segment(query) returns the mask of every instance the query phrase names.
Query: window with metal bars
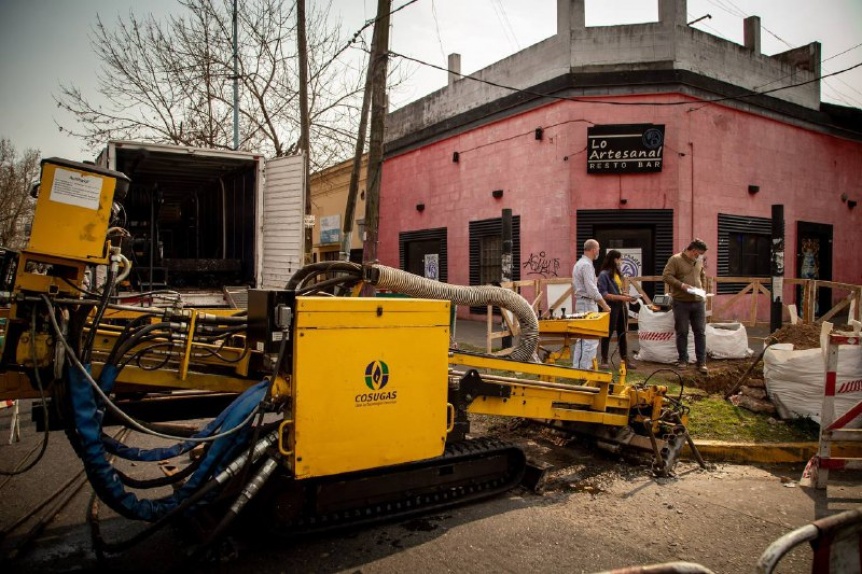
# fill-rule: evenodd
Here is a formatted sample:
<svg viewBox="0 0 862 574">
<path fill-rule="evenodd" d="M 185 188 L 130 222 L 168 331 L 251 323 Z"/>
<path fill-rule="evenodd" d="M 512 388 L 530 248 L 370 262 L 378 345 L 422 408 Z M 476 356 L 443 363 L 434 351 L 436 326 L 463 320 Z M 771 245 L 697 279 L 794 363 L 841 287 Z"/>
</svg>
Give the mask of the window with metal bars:
<svg viewBox="0 0 862 574">
<path fill-rule="evenodd" d="M 469 273 L 470 285 L 484 285 L 500 281 L 502 274 L 502 218 L 497 218 L 478 221 L 470 221 L 469 226 L 469 266 Z M 520 216 L 512 215 L 512 281 L 520 280 L 521 261 L 520 254 Z M 471 307 L 470 312 L 483 314 L 487 312 L 487 307 Z M 495 309 L 495 315 L 499 311 Z"/>
<path fill-rule="evenodd" d="M 771 218 L 753 217 L 718 214 L 718 226 L 717 277 L 769 277 L 771 273 Z M 718 283 L 717 293 L 722 294 L 736 293 L 746 285 L 742 283 Z"/>
<path fill-rule="evenodd" d="M 502 255 L 502 236 L 486 236 L 479 238 L 479 259 L 478 263 L 479 271 L 479 284 L 489 284 L 501 281 L 502 271 L 501 265 Z"/>
</svg>

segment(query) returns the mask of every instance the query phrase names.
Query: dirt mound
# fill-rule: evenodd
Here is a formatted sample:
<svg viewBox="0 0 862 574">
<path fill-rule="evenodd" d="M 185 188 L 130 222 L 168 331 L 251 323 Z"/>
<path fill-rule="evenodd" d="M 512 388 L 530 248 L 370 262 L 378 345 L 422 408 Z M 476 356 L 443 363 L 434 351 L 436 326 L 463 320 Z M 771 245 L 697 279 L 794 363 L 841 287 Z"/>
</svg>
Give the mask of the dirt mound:
<svg viewBox="0 0 862 574">
<path fill-rule="evenodd" d="M 723 394 L 735 388 L 740 380 L 745 374 L 758 355 L 749 358 L 722 360 L 710 359 L 708 364 L 709 368 L 709 375 L 698 374 L 693 368 L 687 368 L 679 371 L 682 380 L 685 385 L 702 389 L 710 393 L 719 393 Z M 821 327 L 821 323 L 809 323 L 807 324 L 785 325 L 770 335 L 779 343 L 791 343 L 796 350 L 819 348 Z M 744 380 L 746 385 L 749 381 L 763 380 L 763 361 L 759 361 Z M 835 325 L 836 329 L 840 330 L 845 326 Z"/>
<path fill-rule="evenodd" d="M 806 323 L 808 324 L 785 325 L 771 334 L 776 339 L 778 343 L 792 343 L 795 350 L 800 350 L 816 348 L 820 348 L 820 343 L 821 323 Z"/>
</svg>

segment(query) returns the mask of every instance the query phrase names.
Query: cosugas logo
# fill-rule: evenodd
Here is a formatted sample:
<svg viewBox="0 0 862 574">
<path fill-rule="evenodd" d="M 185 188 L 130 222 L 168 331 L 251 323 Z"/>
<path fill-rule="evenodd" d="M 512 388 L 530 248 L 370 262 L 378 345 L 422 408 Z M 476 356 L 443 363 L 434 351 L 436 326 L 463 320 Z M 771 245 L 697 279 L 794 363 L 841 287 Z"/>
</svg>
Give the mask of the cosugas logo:
<svg viewBox="0 0 862 574">
<path fill-rule="evenodd" d="M 365 370 L 364 377 L 365 386 L 372 392 L 368 392 L 357 394 L 354 399 L 356 406 L 373 406 L 388 403 L 396 402 L 398 390 L 383 390 L 389 383 L 390 376 L 389 367 L 384 361 L 378 360 L 374 360 L 367 365 Z"/>
<path fill-rule="evenodd" d="M 366 385 L 370 390 L 374 391 L 383 389 L 388 384 L 389 376 L 389 366 L 383 361 L 376 360 L 371 362 L 366 366 L 365 373 L 365 381 Z"/>
</svg>

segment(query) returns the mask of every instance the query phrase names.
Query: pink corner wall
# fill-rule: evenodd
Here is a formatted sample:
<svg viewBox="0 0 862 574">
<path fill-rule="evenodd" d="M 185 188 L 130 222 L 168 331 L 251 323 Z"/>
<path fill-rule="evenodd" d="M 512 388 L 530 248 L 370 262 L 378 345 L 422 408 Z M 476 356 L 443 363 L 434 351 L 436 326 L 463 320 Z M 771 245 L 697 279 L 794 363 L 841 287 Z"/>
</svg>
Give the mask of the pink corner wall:
<svg viewBox="0 0 862 574">
<path fill-rule="evenodd" d="M 674 209 L 674 249 L 680 249 L 695 235 L 709 243 L 709 273 L 715 274 L 718 213 L 769 218 L 772 204 L 783 204 L 785 217 L 786 277 L 796 276 L 796 221 L 807 221 L 834 225 L 833 281 L 862 284 L 862 260 L 858 247 L 862 242 L 862 206 L 851 210 L 840 199 L 842 193 L 862 202 L 862 144 L 716 104 L 708 104 L 676 94 L 652 94 L 602 100 L 631 103 L 664 102 L 664 106 L 623 106 L 565 101 L 548 104 L 388 158 L 384 164 L 381 192 L 378 254 L 382 263 L 398 267 L 398 232 L 447 227 L 449 281 L 454 284 L 469 284 L 469 221 L 501 217 L 502 209 L 509 208 L 520 217 L 521 262 L 540 252 L 555 265 L 557 276 L 567 277 L 581 249 L 575 243 L 577 209 Z M 592 124 L 625 124 L 630 123 L 665 124 L 664 166 L 660 173 L 613 175 L 586 175 L 587 127 Z M 535 128 L 543 127 L 543 140 L 535 140 Z M 503 198 L 493 199 L 492 190 L 503 189 Z M 759 185 L 758 194 L 749 194 L 748 185 Z M 418 203 L 426 204 L 423 212 L 415 210 Z M 456 150 L 460 157 L 456 164 L 451 157 Z M 784 297 L 793 296 L 788 286 Z"/>
</svg>

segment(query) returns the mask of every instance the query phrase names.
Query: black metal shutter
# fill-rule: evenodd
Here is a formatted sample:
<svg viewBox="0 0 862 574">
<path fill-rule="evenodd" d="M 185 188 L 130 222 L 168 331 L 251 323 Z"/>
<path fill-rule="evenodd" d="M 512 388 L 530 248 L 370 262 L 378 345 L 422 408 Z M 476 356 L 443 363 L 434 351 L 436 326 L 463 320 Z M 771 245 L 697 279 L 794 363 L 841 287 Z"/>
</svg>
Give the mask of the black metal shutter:
<svg viewBox="0 0 862 574">
<path fill-rule="evenodd" d="M 469 279 L 470 285 L 479 285 L 479 260 L 480 238 L 491 236 L 502 236 L 502 217 L 469 222 Z M 520 215 L 513 215 L 512 219 L 513 261 L 512 278 L 514 282 L 520 280 L 521 259 L 520 254 Z M 487 307 L 470 307 L 470 313 L 487 314 Z"/>
<path fill-rule="evenodd" d="M 718 220 L 717 277 L 730 277 L 735 275 L 729 270 L 729 240 L 731 235 L 735 233 L 742 233 L 771 236 L 772 231 L 771 227 L 772 223 L 771 218 L 732 215 L 718 213 Z M 736 293 L 745 287 L 746 283 L 720 283 L 717 287 L 716 294 L 729 294 Z M 771 289 L 771 284 L 766 287 Z"/>
</svg>

